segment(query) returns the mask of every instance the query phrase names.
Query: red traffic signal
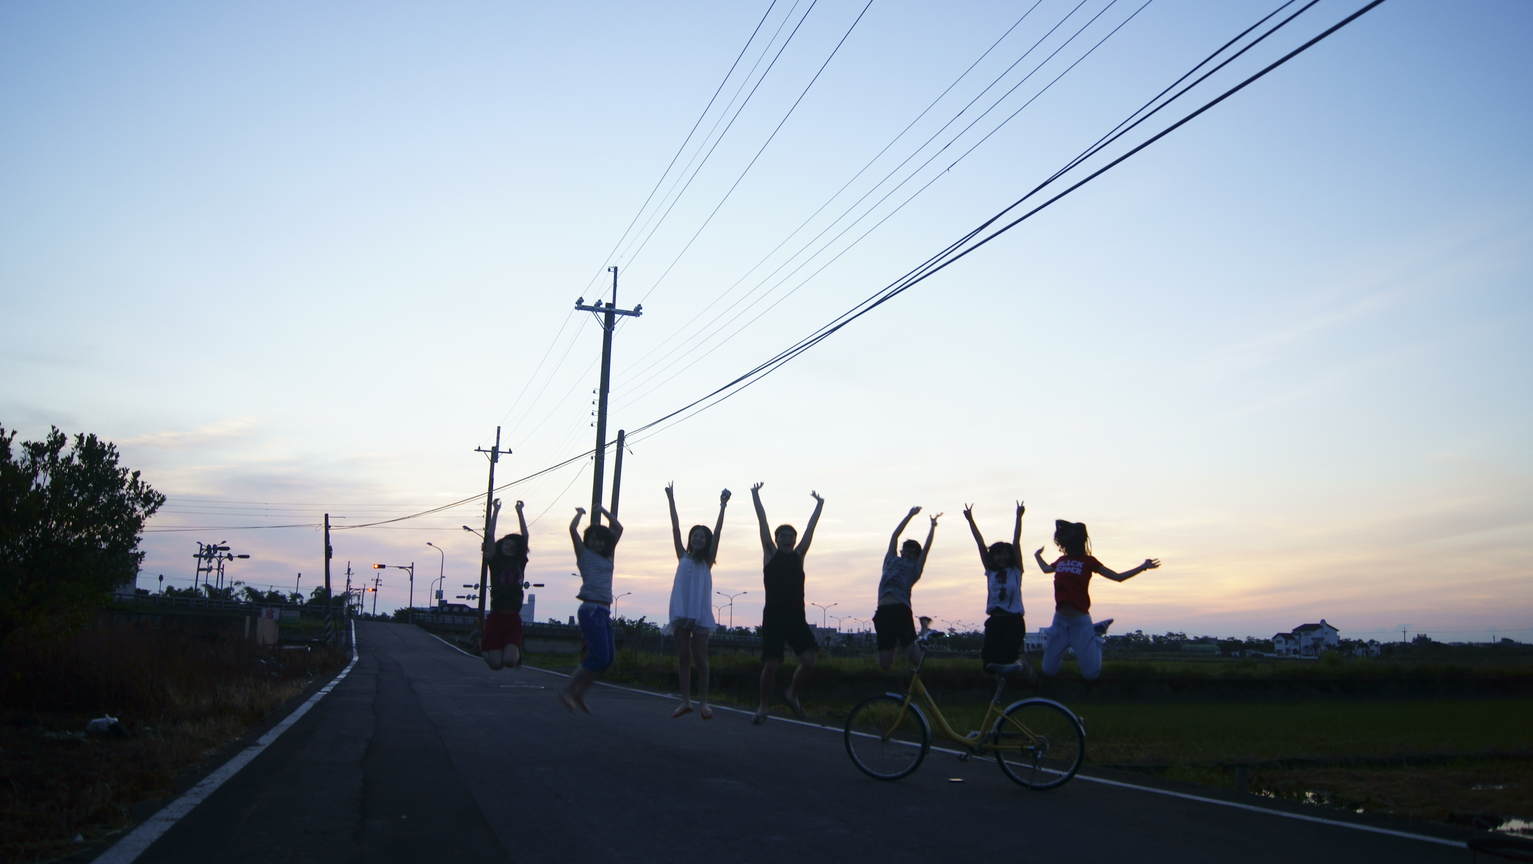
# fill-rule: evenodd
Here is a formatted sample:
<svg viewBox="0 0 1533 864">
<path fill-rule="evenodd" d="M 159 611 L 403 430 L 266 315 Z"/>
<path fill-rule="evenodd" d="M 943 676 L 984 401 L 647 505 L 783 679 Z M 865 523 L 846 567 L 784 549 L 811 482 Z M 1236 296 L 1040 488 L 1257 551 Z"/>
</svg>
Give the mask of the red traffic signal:
<svg viewBox="0 0 1533 864">
<path fill-rule="evenodd" d="M 387 565 L 377 564 L 372 565 L 372 569 L 386 569 Z"/>
</svg>

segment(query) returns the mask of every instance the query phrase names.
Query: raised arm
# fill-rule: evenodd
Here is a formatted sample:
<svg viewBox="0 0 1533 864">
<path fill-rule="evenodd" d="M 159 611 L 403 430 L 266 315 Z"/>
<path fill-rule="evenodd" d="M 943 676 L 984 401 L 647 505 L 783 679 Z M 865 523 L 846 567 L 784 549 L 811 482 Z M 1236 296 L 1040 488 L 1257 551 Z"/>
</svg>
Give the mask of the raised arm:
<svg viewBox="0 0 1533 864">
<path fill-rule="evenodd" d="M 1055 572 L 1055 567 L 1042 558 L 1043 546 L 1035 551 L 1035 559 L 1041 571 L 1046 574 L 1051 574 Z"/>
<path fill-rule="evenodd" d="M 930 517 L 930 528 L 920 557 L 917 562 L 915 577 L 912 582 L 918 581 L 921 575 L 924 571 L 924 567 L 933 541 L 937 521 L 942 514 L 940 513 Z"/>
<path fill-rule="evenodd" d="M 498 521 L 498 515 L 501 508 L 501 503 L 500 499 L 493 499 L 487 534 L 483 539 L 482 546 L 483 557 L 487 561 L 494 556 L 496 549 L 496 528 Z"/>
<path fill-rule="evenodd" d="M 1146 559 L 1142 564 L 1123 573 L 1116 573 L 1098 562 L 1093 571 L 1097 574 L 1117 582 L 1122 582 L 1145 571 L 1158 568 L 1160 564 L 1159 559 Z"/>
<path fill-rule="evenodd" d="M 898 554 L 898 543 L 901 535 L 915 515 L 919 513 L 922 508 L 917 506 L 911 508 L 909 512 L 898 525 L 891 536 L 887 552 L 885 557 L 892 557 Z"/>
<path fill-rule="evenodd" d="M 518 500 L 515 504 L 515 509 L 518 519 L 519 526 L 523 539 L 523 552 L 527 551 L 530 547 L 530 535 L 524 514 L 524 501 Z"/>
<path fill-rule="evenodd" d="M 972 514 L 973 505 L 966 505 L 963 514 L 968 523 L 977 546 L 982 563 L 986 570 L 992 569 L 987 546 L 981 533 L 977 526 Z"/>
<path fill-rule="evenodd" d="M 673 539 L 676 554 L 679 560 L 685 556 L 686 552 L 679 526 L 679 520 L 674 500 L 673 481 L 664 488 L 668 500 Z"/>
<path fill-rule="evenodd" d="M 775 551 L 775 545 L 766 515 L 759 494 L 759 490 L 765 484 L 758 482 L 752 486 L 752 492 L 754 507 L 757 516 L 762 547 L 766 559 L 770 560 Z"/>
<path fill-rule="evenodd" d="M 708 554 L 708 562 L 710 568 L 715 564 L 725 518 L 726 507 L 732 493 L 727 488 L 721 491 L 719 516 L 713 533 L 712 544 Z"/>
<path fill-rule="evenodd" d="M 579 531 L 579 524 L 581 519 L 586 513 L 585 508 L 577 507 L 575 516 L 570 523 L 569 530 L 570 535 L 573 545 L 575 554 L 578 559 L 585 547 Z"/>
<path fill-rule="evenodd" d="M 802 560 L 806 556 L 813 539 L 814 533 L 823 508 L 824 500 L 817 492 L 811 490 L 811 496 L 817 501 L 816 506 L 809 520 L 804 534 L 796 550 Z"/>
<path fill-rule="evenodd" d="M 614 537 L 613 543 L 614 547 L 621 537 L 623 533 L 623 526 L 614 515 L 604 507 L 600 507 L 600 512 L 608 520 L 610 529 L 613 533 Z"/>
<path fill-rule="evenodd" d="M 1022 522 L 1025 511 L 1025 506 L 1022 501 L 1017 501 L 1013 542 L 1013 551 L 1019 571 L 1023 569 L 1023 561 L 1020 549 L 1021 549 L 1020 542 L 1022 534 Z"/>
</svg>

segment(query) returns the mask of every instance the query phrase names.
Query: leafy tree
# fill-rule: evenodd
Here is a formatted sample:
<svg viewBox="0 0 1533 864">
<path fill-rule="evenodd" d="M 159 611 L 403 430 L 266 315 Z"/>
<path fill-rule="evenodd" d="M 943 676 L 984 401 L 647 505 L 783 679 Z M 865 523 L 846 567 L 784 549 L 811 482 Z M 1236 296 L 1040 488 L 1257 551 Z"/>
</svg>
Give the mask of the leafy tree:
<svg viewBox="0 0 1533 864">
<path fill-rule="evenodd" d="M 117 447 L 90 434 L 75 435 L 72 446 L 69 437 L 54 427 L 44 440 L 15 444 L 16 433 L 0 428 L 0 643 L 19 630 L 82 626 L 115 588 L 134 580 L 144 555 L 138 548 L 142 527 L 166 499 L 143 481 L 139 472 L 120 467 Z"/>
</svg>

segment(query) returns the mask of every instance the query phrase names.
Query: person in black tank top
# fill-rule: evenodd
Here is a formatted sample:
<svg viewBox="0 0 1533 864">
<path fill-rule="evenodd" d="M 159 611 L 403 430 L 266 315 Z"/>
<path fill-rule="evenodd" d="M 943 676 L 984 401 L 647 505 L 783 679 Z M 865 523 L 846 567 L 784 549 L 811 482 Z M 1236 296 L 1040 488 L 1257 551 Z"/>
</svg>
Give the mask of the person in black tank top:
<svg viewBox="0 0 1533 864">
<path fill-rule="evenodd" d="M 760 704 L 752 722 L 756 725 L 764 723 L 768 715 L 778 667 L 784 657 L 784 643 L 793 648 L 800 662 L 785 694 L 785 700 L 800 719 L 805 717 L 800 698 L 814 667 L 816 644 L 813 632 L 805 618 L 803 561 L 810 546 L 825 500 L 812 490 L 811 495 L 817 502 L 802 540 L 798 541 L 797 530 L 786 524 L 771 531 L 758 491 L 765 484 L 757 482 L 752 489 L 764 556 L 763 580 L 765 599 L 761 631 L 763 664 Z"/>
<path fill-rule="evenodd" d="M 490 669 L 516 668 L 522 664 L 523 624 L 520 614 L 523 603 L 523 584 L 528 556 L 528 531 L 523 512 L 524 503 L 518 500 L 515 506 L 521 534 L 506 534 L 498 542 L 493 540 L 501 502 L 497 498 L 493 503 L 489 532 L 483 550 L 489 577 L 489 610 L 483 624 L 481 640 L 482 655 Z"/>
</svg>

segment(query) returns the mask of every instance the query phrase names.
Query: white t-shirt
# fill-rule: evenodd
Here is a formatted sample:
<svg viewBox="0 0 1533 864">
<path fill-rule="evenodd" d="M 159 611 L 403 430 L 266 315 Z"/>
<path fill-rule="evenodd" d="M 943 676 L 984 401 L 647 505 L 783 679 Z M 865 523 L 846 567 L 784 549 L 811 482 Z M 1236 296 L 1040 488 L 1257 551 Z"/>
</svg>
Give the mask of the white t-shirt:
<svg viewBox="0 0 1533 864">
<path fill-rule="evenodd" d="M 1022 571 L 1020 567 L 1009 567 L 999 571 L 985 571 L 988 589 L 986 612 L 998 609 L 1004 612 L 1022 614 L 1024 610 L 1021 593 L 1021 583 Z"/>
</svg>

